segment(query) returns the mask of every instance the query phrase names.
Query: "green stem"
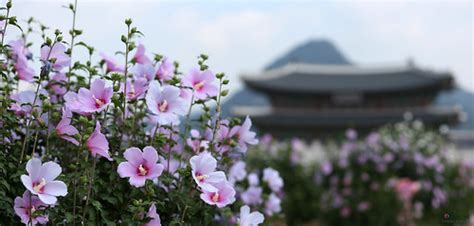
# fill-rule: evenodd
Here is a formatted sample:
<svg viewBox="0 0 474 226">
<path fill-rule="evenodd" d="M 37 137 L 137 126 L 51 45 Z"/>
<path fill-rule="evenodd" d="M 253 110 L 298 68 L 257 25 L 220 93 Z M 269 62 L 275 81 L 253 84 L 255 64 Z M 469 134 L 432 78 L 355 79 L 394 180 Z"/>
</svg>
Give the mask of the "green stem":
<svg viewBox="0 0 474 226">
<path fill-rule="evenodd" d="M 159 127 L 159 126 L 158 122 L 153 133 L 151 134 L 150 143 L 149 145 L 152 146 L 156 135 L 156 133 Z"/>
<path fill-rule="evenodd" d="M 7 10 L 5 22 L 3 29 L 3 32 L 1 42 L 1 44 L 2 48 L 4 44 L 4 40 L 6 33 L 7 26 L 8 24 L 8 20 L 10 12 L 10 8 L 7 8 Z M 3 52 L 3 47 L 2 50 Z"/>
<path fill-rule="evenodd" d="M 215 142 L 216 134 L 220 126 L 221 112 L 221 99 L 222 87 L 223 83 L 222 82 L 222 78 L 220 78 L 219 93 L 218 93 L 216 110 L 217 116 L 216 122 L 214 127 L 213 132 L 212 138 L 210 143 L 210 147 L 212 147 L 213 146 Z"/>
<path fill-rule="evenodd" d="M 36 130 L 36 133 L 34 141 L 33 148 L 31 154 L 31 156 L 32 158 L 35 152 L 38 138 L 38 135 L 40 131 L 38 130 Z"/>
<path fill-rule="evenodd" d="M 43 76 L 47 76 L 49 75 L 49 71 L 47 75 L 42 75 L 41 72 L 39 77 L 38 84 L 38 85 L 36 90 L 34 99 L 31 107 L 31 111 L 29 115 L 28 115 L 26 131 L 25 138 L 22 145 L 22 149 L 19 161 L 20 165 L 22 163 L 26 146 L 27 142 L 28 142 L 32 117 L 34 110 L 38 97 L 39 92 L 41 85 L 41 83 Z M 57 37 L 56 37 L 50 48 L 47 56 L 46 61 L 48 61 L 51 53 L 51 51 L 56 43 Z"/>
<path fill-rule="evenodd" d="M 128 60 L 129 48 L 130 30 L 130 25 L 127 25 L 127 36 L 128 38 L 125 44 L 126 49 L 125 52 L 125 58 L 124 77 L 124 82 L 123 109 L 123 122 L 125 125 L 126 115 L 126 107 L 127 101 L 126 97 L 127 93 L 127 87 L 128 71 Z"/>
<path fill-rule="evenodd" d="M 81 164 L 76 164 L 75 168 L 74 169 L 74 186 L 73 205 L 73 226 L 75 226 L 76 214 L 76 209 L 77 191 L 77 184 L 78 178 L 77 176 L 78 168 L 80 165 Z M 80 153 L 84 146 L 83 143 L 83 136 L 81 136 L 80 143 L 81 144 L 79 148 L 76 152 L 76 159 L 77 163 L 79 163 L 80 159 L 79 157 Z"/>
<path fill-rule="evenodd" d="M 82 215 L 83 224 L 87 223 L 86 222 L 86 214 L 90 198 L 91 194 L 92 186 L 94 181 L 95 175 L 95 171 L 97 160 L 97 158 L 95 157 L 93 157 L 93 166 L 91 170 L 91 174 L 89 178 L 89 183 L 87 192 L 86 201 L 83 210 L 83 217 Z"/>
<path fill-rule="evenodd" d="M 46 143 L 45 156 L 47 156 L 49 149 L 49 139 L 51 134 L 49 130 L 50 123 L 50 119 L 52 118 L 50 118 L 51 112 L 52 111 L 48 110 L 48 119 L 47 134 Z"/>
<path fill-rule="evenodd" d="M 76 15 L 77 9 L 77 0 L 75 0 L 73 12 L 73 18 L 71 34 L 70 53 L 70 55 L 71 61 L 69 65 L 69 69 L 67 79 L 68 77 L 67 84 L 67 89 L 69 92 L 70 86 L 70 82 L 72 67 L 72 58 L 74 45 L 75 37 L 76 36 L 75 33 Z"/>
</svg>

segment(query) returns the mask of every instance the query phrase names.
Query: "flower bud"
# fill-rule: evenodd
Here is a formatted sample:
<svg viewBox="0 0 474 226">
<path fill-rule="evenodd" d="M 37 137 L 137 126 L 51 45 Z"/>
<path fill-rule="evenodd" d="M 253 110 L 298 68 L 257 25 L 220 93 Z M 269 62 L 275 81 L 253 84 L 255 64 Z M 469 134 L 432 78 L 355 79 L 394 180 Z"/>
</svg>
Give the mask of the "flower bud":
<svg viewBox="0 0 474 226">
<path fill-rule="evenodd" d="M 82 116 L 80 116 L 79 119 L 79 123 L 82 124 L 87 124 L 88 123 L 88 119 L 86 117 Z"/>
<path fill-rule="evenodd" d="M 216 73 L 216 77 L 217 79 L 221 79 L 226 75 L 223 73 Z"/>
<path fill-rule="evenodd" d="M 125 35 L 122 35 L 121 37 L 121 41 L 125 43 L 127 42 L 127 39 Z"/>
<path fill-rule="evenodd" d="M 205 54 L 201 54 L 200 57 L 201 58 L 204 60 L 207 60 L 208 58 L 209 57 Z"/>
<path fill-rule="evenodd" d="M 224 89 L 221 93 L 221 97 L 222 96 L 224 97 L 228 95 L 229 91 L 227 88 L 225 91 Z"/>
</svg>

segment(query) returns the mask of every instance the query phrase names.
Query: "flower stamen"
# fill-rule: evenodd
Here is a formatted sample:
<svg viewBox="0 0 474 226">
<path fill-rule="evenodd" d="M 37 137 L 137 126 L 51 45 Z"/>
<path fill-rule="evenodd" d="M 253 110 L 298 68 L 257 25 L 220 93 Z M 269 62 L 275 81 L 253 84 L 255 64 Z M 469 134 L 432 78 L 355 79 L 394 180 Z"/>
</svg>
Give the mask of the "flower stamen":
<svg viewBox="0 0 474 226">
<path fill-rule="evenodd" d="M 213 194 L 215 195 L 212 196 L 212 201 L 217 202 L 219 201 L 219 195 L 217 192 Z"/>
<path fill-rule="evenodd" d="M 139 170 L 139 174 L 140 176 L 144 176 L 147 175 L 147 170 L 142 166 L 144 165 L 140 164 L 138 170 Z"/>
<path fill-rule="evenodd" d="M 43 189 L 46 184 L 46 180 L 43 178 L 42 178 L 39 184 L 37 184 L 33 186 L 33 190 L 38 193 L 41 193 Z"/>
<path fill-rule="evenodd" d="M 196 90 L 198 90 L 199 92 L 200 88 L 201 90 L 204 85 L 204 81 L 201 81 L 201 82 L 194 84 L 195 91 Z"/>
<path fill-rule="evenodd" d="M 166 111 L 168 106 L 168 102 L 166 100 L 162 100 L 164 101 L 160 104 L 159 105 L 159 110 L 160 112 L 164 112 Z"/>
</svg>

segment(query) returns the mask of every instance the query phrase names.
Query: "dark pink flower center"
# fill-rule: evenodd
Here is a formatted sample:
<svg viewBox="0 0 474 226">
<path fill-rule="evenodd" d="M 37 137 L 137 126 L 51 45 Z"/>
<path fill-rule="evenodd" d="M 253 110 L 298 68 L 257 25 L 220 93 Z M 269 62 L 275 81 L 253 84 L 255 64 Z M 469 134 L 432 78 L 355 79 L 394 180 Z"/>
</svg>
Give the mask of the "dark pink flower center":
<svg viewBox="0 0 474 226">
<path fill-rule="evenodd" d="M 209 176 L 204 174 L 198 173 L 196 173 L 196 179 L 201 182 L 205 180 L 205 179 L 209 177 Z"/>
<path fill-rule="evenodd" d="M 216 193 L 213 193 L 212 197 L 212 201 L 215 202 L 219 202 L 220 200 L 220 196 L 218 192 L 214 192 Z"/>
<path fill-rule="evenodd" d="M 194 89 L 198 91 L 201 90 L 205 83 L 203 82 L 205 81 L 201 81 L 201 82 L 194 83 L 193 88 L 194 86 Z"/>
<path fill-rule="evenodd" d="M 158 103 L 158 108 L 160 112 L 165 112 L 168 108 L 168 102 L 166 100 L 163 100 L 163 103 L 162 101 L 159 105 Z"/>
<path fill-rule="evenodd" d="M 42 193 L 44 189 L 44 187 L 46 184 L 46 182 L 44 178 L 42 178 L 39 182 L 33 183 L 33 190 L 38 193 Z"/>
<path fill-rule="evenodd" d="M 147 167 L 142 164 L 140 164 L 137 170 L 137 174 L 141 176 L 143 176 L 147 175 L 148 171 Z"/>
<path fill-rule="evenodd" d="M 105 100 L 96 98 L 94 97 L 96 105 L 97 109 L 98 108 L 102 107 L 105 103 Z"/>
</svg>

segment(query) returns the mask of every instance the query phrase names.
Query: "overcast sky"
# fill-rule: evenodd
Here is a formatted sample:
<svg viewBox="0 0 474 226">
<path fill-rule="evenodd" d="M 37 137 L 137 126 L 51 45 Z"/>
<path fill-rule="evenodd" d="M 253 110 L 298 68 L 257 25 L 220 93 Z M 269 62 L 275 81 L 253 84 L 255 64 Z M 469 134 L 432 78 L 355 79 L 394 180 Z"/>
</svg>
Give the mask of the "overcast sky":
<svg viewBox="0 0 474 226">
<path fill-rule="evenodd" d="M 185 68 L 195 65 L 197 54 L 206 53 L 210 56 L 209 64 L 216 71 L 226 72 L 230 77 L 234 88 L 240 86 L 239 73 L 259 71 L 267 64 L 293 47 L 311 39 L 330 39 L 351 61 L 363 65 L 398 65 L 406 62 L 407 58 L 413 58 L 418 65 L 437 70 L 449 70 L 455 74 L 458 84 L 474 92 L 473 56 L 473 3 L 469 1 L 338 1 L 327 2 L 293 1 L 220 1 L 142 1 L 138 0 L 122 1 L 78 1 L 77 28 L 84 30 L 84 34 L 80 39 L 94 46 L 101 51 L 111 54 L 123 48 L 120 38 L 126 28 L 123 22 L 125 18 L 132 18 L 134 23 L 146 36 L 139 40 L 146 45 L 148 51 L 164 54 L 173 59 L 180 61 Z M 66 32 L 71 27 L 71 13 L 63 7 L 73 0 L 52 1 L 23 0 L 14 2 L 13 14 L 20 19 L 26 19 L 33 16 L 53 28 L 58 28 Z M 78 53 L 80 58 L 84 53 Z"/>
</svg>

